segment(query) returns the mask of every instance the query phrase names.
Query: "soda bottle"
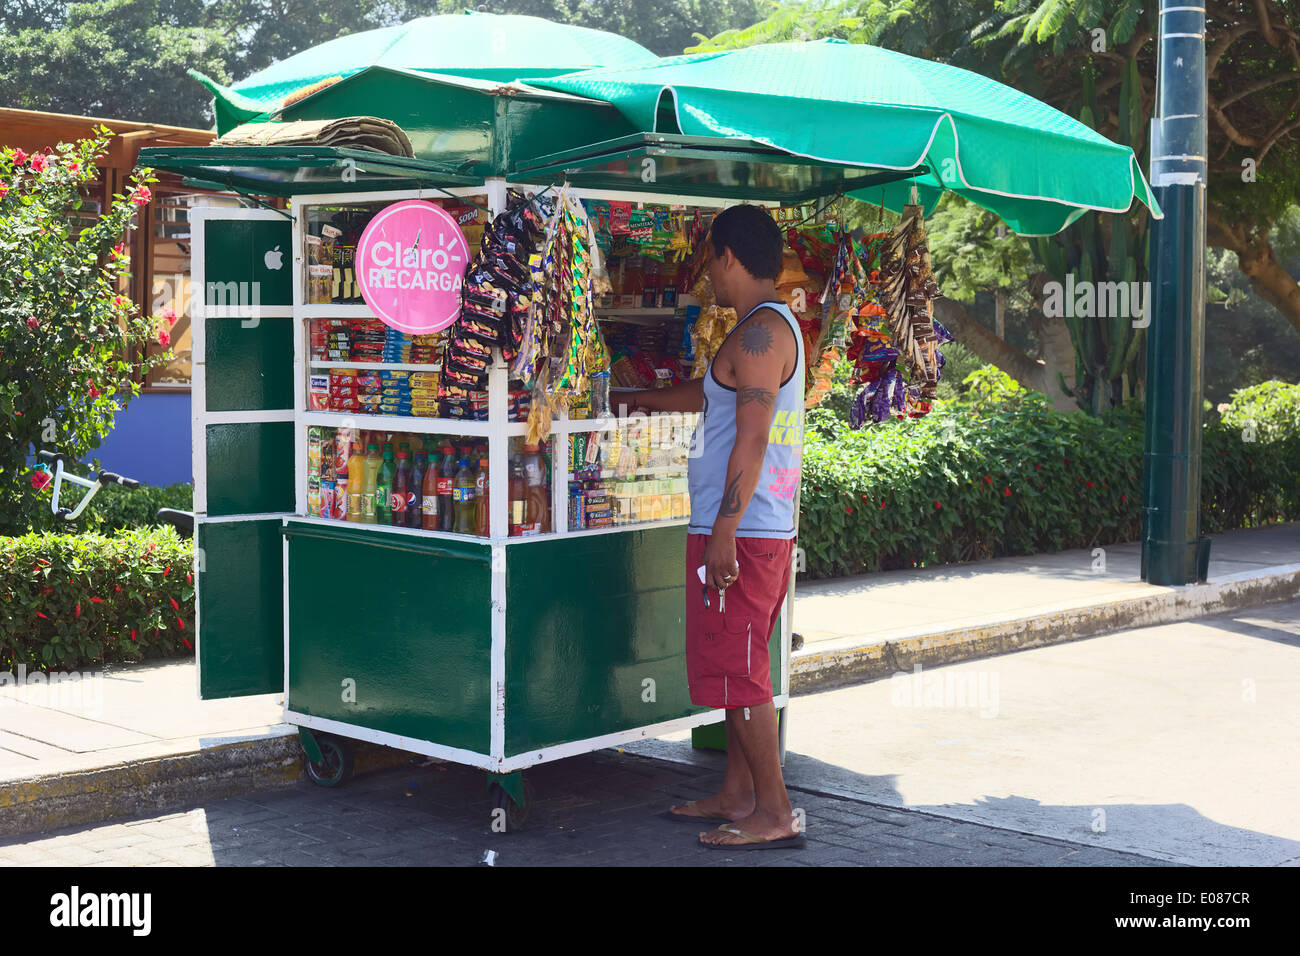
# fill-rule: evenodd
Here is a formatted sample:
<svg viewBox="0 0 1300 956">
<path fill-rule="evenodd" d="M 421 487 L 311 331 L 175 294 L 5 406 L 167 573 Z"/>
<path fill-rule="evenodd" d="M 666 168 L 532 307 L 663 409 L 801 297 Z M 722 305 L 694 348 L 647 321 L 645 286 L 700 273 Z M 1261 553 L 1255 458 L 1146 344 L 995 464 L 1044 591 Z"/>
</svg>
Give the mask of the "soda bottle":
<svg viewBox="0 0 1300 956">
<path fill-rule="evenodd" d="M 369 443 L 363 465 L 362 504 L 362 523 L 376 523 L 376 495 L 377 479 L 382 463 L 378 444 Z"/>
<path fill-rule="evenodd" d="M 527 487 L 522 468 L 522 464 L 519 458 L 515 456 L 510 463 L 510 468 L 508 492 L 509 518 L 508 516 L 509 535 L 514 536 L 520 534 L 519 530 L 526 520 Z"/>
<path fill-rule="evenodd" d="M 454 482 L 457 471 L 457 463 L 454 447 L 448 442 L 443 448 L 443 464 L 439 476 L 438 487 L 438 511 L 441 530 L 449 532 L 454 529 L 455 521 L 455 515 L 453 505 Z"/>
<path fill-rule="evenodd" d="M 375 505 L 376 523 L 386 525 L 392 525 L 392 505 L 391 498 L 396 470 L 392 445 L 386 442 L 383 447 L 383 455 L 381 465 L 377 477 L 375 492 Z"/>
<path fill-rule="evenodd" d="M 421 527 L 426 530 L 441 530 L 440 520 L 438 485 L 440 478 L 441 454 L 435 451 L 430 454 L 422 488 Z"/>
<path fill-rule="evenodd" d="M 454 479 L 454 502 L 455 522 L 453 530 L 457 533 L 475 534 L 475 499 L 476 481 L 474 473 L 469 464 L 469 459 L 462 457 L 456 461 L 458 469 Z"/>
<path fill-rule="evenodd" d="M 489 536 L 489 517 L 490 513 L 489 500 L 489 459 L 484 457 L 479 460 L 479 467 L 476 479 L 475 514 L 476 519 L 475 523 L 476 527 L 475 532 L 478 536 Z"/>
<path fill-rule="evenodd" d="M 365 459 L 364 448 L 359 438 L 353 442 L 348 460 L 347 471 L 348 476 L 346 490 L 347 499 L 346 520 L 353 522 L 360 522 L 364 520 L 364 501 Z"/>
<path fill-rule="evenodd" d="M 402 443 L 397 452 L 396 469 L 393 481 L 391 496 L 391 521 L 394 526 L 405 526 L 407 522 L 406 515 L 406 510 L 411 491 L 412 472 L 408 449 L 406 443 Z"/>
<path fill-rule="evenodd" d="M 405 511 L 406 524 L 407 528 L 421 528 L 423 519 L 423 488 L 427 466 L 427 457 L 423 451 L 415 453 Z"/>
<path fill-rule="evenodd" d="M 524 472 L 528 487 L 527 492 L 527 524 L 535 526 L 534 531 L 538 533 L 547 533 L 550 529 L 549 515 L 550 517 L 549 496 L 545 483 L 545 472 L 538 450 L 538 445 L 529 444 L 525 446 Z"/>
</svg>

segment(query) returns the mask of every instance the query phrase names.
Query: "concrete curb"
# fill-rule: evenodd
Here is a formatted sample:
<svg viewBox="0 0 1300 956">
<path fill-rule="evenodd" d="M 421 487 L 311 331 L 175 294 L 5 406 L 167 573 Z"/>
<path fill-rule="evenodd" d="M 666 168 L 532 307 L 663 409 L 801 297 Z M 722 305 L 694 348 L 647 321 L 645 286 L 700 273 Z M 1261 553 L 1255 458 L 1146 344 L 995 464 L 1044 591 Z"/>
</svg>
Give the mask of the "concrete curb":
<svg viewBox="0 0 1300 956">
<path fill-rule="evenodd" d="M 289 730 L 282 734 L 225 742 L 194 751 L 138 760 L 90 770 L 31 776 L 0 783 L 0 837 L 23 835 L 74 825 L 102 823 L 114 819 L 171 811 L 206 801 L 241 795 L 252 791 L 294 786 L 306 780 L 304 755 L 296 732 Z M 410 754 L 358 741 L 355 754 L 355 773 L 360 774 L 405 763 Z"/>
<path fill-rule="evenodd" d="M 911 671 L 915 665 L 934 666 L 1082 639 L 1129 628 L 1156 625 L 1214 615 L 1244 607 L 1286 601 L 1300 595 L 1300 563 L 1226 576 L 1218 581 L 1160 589 L 1157 593 L 1100 603 L 1058 608 L 1044 613 L 997 622 L 961 626 L 939 632 L 903 635 L 895 639 L 870 641 L 848 638 L 804 648 L 791 656 L 790 693 L 809 693 Z"/>
</svg>

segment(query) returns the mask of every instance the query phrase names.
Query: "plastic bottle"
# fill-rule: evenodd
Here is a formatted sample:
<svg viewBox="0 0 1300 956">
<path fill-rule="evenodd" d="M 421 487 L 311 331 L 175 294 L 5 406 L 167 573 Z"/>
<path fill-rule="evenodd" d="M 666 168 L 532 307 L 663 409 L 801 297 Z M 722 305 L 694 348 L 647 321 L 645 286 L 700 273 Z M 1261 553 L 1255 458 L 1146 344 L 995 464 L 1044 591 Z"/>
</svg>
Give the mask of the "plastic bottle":
<svg viewBox="0 0 1300 956">
<path fill-rule="evenodd" d="M 440 452 L 431 452 L 423 482 L 421 512 L 421 525 L 424 530 L 440 530 L 440 517 L 439 510 L 440 500 L 438 490 L 441 456 Z"/>
<path fill-rule="evenodd" d="M 407 443 L 402 443 L 396 454 L 396 466 L 390 498 L 391 522 L 394 526 L 406 526 L 406 510 L 411 491 L 412 471 Z"/>
<path fill-rule="evenodd" d="M 489 493 L 489 460 L 486 456 L 479 460 L 479 466 L 476 478 L 475 501 L 475 535 L 487 537 L 489 534 L 490 516 Z"/>
<path fill-rule="evenodd" d="M 382 463 L 378 444 L 369 443 L 363 465 L 362 506 L 362 523 L 376 523 L 376 495 L 377 479 Z"/>
<path fill-rule="evenodd" d="M 514 536 L 518 535 L 520 527 L 525 523 L 526 513 L 527 485 L 523 474 L 522 461 L 516 456 L 510 461 L 509 472 L 508 499 L 508 515 L 509 535 Z"/>
<path fill-rule="evenodd" d="M 421 528 L 423 519 L 423 490 L 426 472 L 428 468 L 427 457 L 423 451 L 414 453 L 412 471 L 405 510 L 406 528 Z"/>
<path fill-rule="evenodd" d="M 392 445 L 386 442 L 383 447 L 383 454 L 381 466 L 378 472 L 375 490 L 375 507 L 376 523 L 386 525 L 392 525 L 392 506 L 391 497 L 396 470 Z"/>
<path fill-rule="evenodd" d="M 454 513 L 455 521 L 453 530 L 457 533 L 475 534 L 475 502 L 476 478 L 467 458 L 463 457 L 457 460 L 458 469 L 454 481 Z"/>
<path fill-rule="evenodd" d="M 359 436 L 352 445 L 347 467 L 348 478 L 347 487 L 347 511 L 346 520 L 353 522 L 360 522 L 364 520 L 364 506 L 365 458 L 364 449 Z"/>
<path fill-rule="evenodd" d="M 455 450 L 451 444 L 447 443 L 443 448 L 443 467 L 439 474 L 438 491 L 438 510 L 441 530 L 450 532 L 454 529 L 455 521 L 455 513 L 453 507 L 454 482 L 457 471 L 457 460 Z"/>
<path fill-rule="evenodd" d="M 549 496 L 546 488 L 544 471 L 537 445 L 530 444 L 525 446 L 524 473 L 528 485 L 527 496 L 527 524 L 535 526 L 540 533 L 550 532 Z"/>
</svg>

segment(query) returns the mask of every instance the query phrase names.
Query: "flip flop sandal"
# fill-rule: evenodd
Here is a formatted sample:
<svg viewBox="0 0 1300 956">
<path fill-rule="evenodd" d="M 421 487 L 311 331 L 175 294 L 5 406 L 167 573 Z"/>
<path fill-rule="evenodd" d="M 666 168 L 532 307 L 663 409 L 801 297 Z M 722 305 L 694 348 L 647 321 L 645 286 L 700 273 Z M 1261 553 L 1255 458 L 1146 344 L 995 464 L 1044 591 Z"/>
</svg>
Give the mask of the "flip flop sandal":
<svg viewBox="0 0 1300 956">
<path fill-rule="evenodd" d="M 806 838 L 804 834 L 800 833 L 792 837 L 770 840 L 764 840 L 754 835 L 729 824 L 725 824 L 716 828 L 717 830 L 744 837 L 749 842 L 725 844 L 700 841 L 706 848 L 718 850 L 762 850 L 780 848 L 805 848 Z"/>
<path fill-rule="evenodd" d="M 670 808 L 658 814 L 659 817 L 677 822 L 701 823 L 731 823 L 730 817 L 694 815 L 673 812 Z M 693 800 L 683 805 L 687 807 L 695 807 L 699 804 Z"/>
</svg>

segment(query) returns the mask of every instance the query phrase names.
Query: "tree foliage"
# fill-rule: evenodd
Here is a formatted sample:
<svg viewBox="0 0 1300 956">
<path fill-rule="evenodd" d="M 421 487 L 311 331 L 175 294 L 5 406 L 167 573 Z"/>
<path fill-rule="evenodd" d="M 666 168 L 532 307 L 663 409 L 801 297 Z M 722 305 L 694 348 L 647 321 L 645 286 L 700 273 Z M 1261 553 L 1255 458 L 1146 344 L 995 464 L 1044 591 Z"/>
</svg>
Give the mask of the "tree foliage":
<svg viewBox="0 0 1300 956">
<path fill-rule="evenodd" d="M 125 196 L 116 194 L 110 207 L 96 218 L 82 216 L 84 191 L 95 176 L 94 160 L 105 150 L 110 132 L 102 128 L 98 137 L 30 156 L 9 147 L 0 152 L 0 533 L 24 532 L 36 510 L 46 505 L 49 496 L 37 494 L 42 475 L 27 471 L 26 461 L 38 449 L 59 450 L 74 460 L 83 460 L 111 431 L 116 413 L 140 390 L 127 357 L 156 335 L 166 344 L 155 319 L 141 315 L 117 289 L 127 274 L 128 260 L 121 242 L 138 206 L 149 199 L 148 183 L 155 181 L 146 169 L 138 174 Z M 164 355 L 142 361 L 146 368 L 170 358 Z"/>
</svg>

